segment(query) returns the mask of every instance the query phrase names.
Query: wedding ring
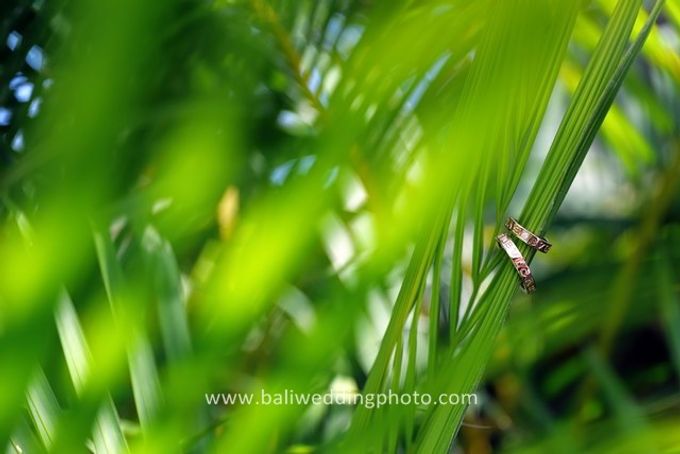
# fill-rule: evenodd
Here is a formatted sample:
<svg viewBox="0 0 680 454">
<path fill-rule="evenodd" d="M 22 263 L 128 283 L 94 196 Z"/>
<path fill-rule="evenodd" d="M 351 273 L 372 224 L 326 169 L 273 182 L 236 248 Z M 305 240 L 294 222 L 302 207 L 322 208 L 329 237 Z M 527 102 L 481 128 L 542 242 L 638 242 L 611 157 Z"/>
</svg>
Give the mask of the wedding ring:
<svg viewBox="0 0 680 454">
<path fill-rule="evenodd" d="M 533 293 L 536 289 L 535 281 L 529 267 L 521 253 L 513 241 L 505 234 L 501 234 L 497 236 L 497 240 L 500 246 L 506 253 L 510 259 L 520 278 L 521 284 L 521 288 L 527 293 Z"/>
<path fill-rule="evenodd" d="M 505 224 L 506 228 L 522 241 L 531 247 L 534 248 L 543 253 L 547 253 L 550 249 L 552 245 L 546 240 L 536 235 L 522 226 L 513 217 L 509 217 Z"/>
</svg>

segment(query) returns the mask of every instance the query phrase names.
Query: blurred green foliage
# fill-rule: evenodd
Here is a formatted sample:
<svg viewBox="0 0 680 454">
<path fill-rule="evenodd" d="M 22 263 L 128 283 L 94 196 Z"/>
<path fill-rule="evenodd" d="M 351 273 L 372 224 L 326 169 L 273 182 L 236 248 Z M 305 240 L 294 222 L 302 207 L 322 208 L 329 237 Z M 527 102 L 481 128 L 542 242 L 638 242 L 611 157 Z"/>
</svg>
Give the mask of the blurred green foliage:
<svg viewBox="0 0 680 454">
<path fill-rule="evenodd" d="M 0 7 L 0 446 L 9 453 L 38 452 L 489 452 L 677 452 L 680 397 L 679 219 L 680 139 L 680 8 L 677 0 L 476 0 L 194 0 L 89 2 L 81 0 L 8 0 Z M 382 393 L 477 394 L 475 405 L 285 405 L 209 404 L 207 396 L 217 393 L 327 393 L 341 390 L 368 396 Z M 555 248 L 540 258 L 521 243 L 538 281 L 536 295 L 518 295 L 516 272 L 494 244 L 508 214 L 539 234 L 547 234 Z"/>
</svg>

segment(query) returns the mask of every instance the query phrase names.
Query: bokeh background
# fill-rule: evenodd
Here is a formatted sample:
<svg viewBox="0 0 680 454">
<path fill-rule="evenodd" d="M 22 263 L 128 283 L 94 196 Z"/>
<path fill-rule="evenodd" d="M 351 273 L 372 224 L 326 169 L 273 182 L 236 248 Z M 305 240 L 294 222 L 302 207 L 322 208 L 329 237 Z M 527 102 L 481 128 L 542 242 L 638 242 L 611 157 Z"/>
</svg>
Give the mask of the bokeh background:
<svg viewBox="0 0 680 454">
<path fill-rule="evenodd" d="M 680 2 L 629 0 L 175 0 L 151 1 L 5 0 L 0 6 L 0 446 L 5 452 L 472 452 L 680 452 L 680 47 Z M 343 405 L 207 405 L 205 393 L 257 393 L 267 392 L 475 392 L 479 402 L 470 406 L 387 406 L 376 410 Z M 522 293 L 512 270 L 493 240 L 510 214 L 554 244 L 547 256 L 521 249 L 532 261 L 538 291 L 530 296 Z"/>
</svg>

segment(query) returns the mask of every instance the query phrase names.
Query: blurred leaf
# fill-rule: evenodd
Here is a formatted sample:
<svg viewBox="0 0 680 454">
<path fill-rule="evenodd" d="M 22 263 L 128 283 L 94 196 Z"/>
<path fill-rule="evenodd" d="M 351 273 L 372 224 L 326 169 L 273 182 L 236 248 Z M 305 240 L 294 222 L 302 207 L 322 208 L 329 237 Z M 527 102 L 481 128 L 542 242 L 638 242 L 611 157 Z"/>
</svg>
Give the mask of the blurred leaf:
<svg viewBox="0 0 680 454">
<path fill-rule="evenodd" d="M 158 312 L 165 350 L 169 359 L 175 361 L 185 358 L 191 351 L 191 342 L 182 286 L 182 278 L 171 245 L 161 237 L 153 227 L 148 226 L 144 232 L 143 245 L 150 258 L 150 264 L 155 281 L 155 287 L 158 298 Z"/>
<path fill-rule="evenodd" d="M 143 429 L 147 428 L 153 421 L 157 413 L 160 398 L 159 381 L 152 349 L 142 327 L 135 324 L 135 320 L 128 315 L 130 301 L 126 301 L 126 297 L 134 301 L 135 297 L 128 293 L 121 268 L 115 255 L 111 241 L 97 232 L 94 237 L 102 275 L 106 288 L 112 311 L 117 323 L 126 324 L 130 337 L 127 341 L 128 359 L 133 392 L 138 415 Z"/>
<path fill-rule="evenodd" d="M 92 374 L 90 356 L 84 336 L 75 310 L 68 294 L 64 291 L 59 298 L 56 311 L 56 323 L 70 376 L 77 394 L 81 394 L 86 386 L 88 381 Z M 121 429 L 117 412 L 110 397 L 107 396 L 98 413 L 94 422 L 93 433 L 94 448 L 96 452 L 111 453 L 119 453 L 127 450 L 127 444 Z"/>
<path fill-rule="evenodd" d="M 28 391 L 28 397 L 29 413 L 43 445 L 46 449 L 50 448 L 54 434 L 55 426 L 60 414 L 60 409 L 55 396 L 43 371 L 39 370 L 35 375 L 35 377 Z"/>
<path fill-rule="evenodd" d="M 677 380 L 680 380 L 680 304 L 672 285 L 672 269 L 665 252 L 660 251 L 657 253 L 656 268 L 655 272 L 658 283 L 658 298 L 660 309 L 671 354 L 671 358 L 676 370 Z"/>
</svg>

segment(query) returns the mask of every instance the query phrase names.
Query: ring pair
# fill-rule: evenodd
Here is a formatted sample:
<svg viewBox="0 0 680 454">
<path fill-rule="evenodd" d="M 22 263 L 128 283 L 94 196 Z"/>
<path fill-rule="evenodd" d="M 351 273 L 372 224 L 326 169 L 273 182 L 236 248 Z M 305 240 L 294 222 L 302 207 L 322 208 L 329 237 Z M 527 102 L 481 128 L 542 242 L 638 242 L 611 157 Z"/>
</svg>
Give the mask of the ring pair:
<svg viewBox="0 0 680 454">
<path fill-rule="evenodd" d="M 535 291 L 536 287 L 534 278 L 528 265 L 517 246 L 507 234 L 503 233 L 497 236 L 497 240 L 500 246 L 507 254 L 520 277 L 521 287 L 526 293 L 531 293 Z M 536 235 L 521 225 L 514 219 L 514 218 L 509 217 L 504 226 L 516 237 L 531 247 L 541 252 L 546 253 L 549 251 L 552 245 L 546 240 Z"/>
</svg>

